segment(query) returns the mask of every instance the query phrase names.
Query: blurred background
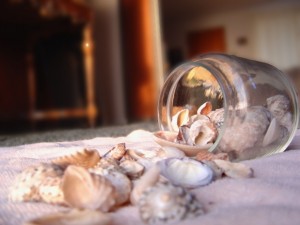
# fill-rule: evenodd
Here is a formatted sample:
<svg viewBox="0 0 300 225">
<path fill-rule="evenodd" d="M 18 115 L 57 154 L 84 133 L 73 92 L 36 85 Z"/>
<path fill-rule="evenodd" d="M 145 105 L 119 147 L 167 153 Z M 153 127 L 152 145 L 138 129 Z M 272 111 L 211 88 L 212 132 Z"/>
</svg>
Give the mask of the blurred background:
<svg viewBox="0 0 300 225">
<path fill-rule="evenodd" d="M 0 133 L 14 133 L 62 129 L 99 127 L 129 124 L 144 121 L 156 122 L 156 105 L 160 89 L 169 72 L 179 64 L 199 54 L 207 52 L 222 52 L 271 63 L 288 74 L 300 88 L 300 0 L 187 0 L 183 1 L 163 0 L 0 0 Z"/>
</svg>

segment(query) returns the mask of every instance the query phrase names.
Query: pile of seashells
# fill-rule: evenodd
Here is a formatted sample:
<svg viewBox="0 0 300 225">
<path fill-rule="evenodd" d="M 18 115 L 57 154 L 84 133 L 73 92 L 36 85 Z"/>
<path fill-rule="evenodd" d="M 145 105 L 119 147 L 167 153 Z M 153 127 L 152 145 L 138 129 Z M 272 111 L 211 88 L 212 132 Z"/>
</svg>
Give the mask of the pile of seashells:
<svg viewBox="0 0 300 225">
<path fill-rule="evenodd" d="M 127 149 L 125 143 L 120 143 L 101 156 L 97 150 L 87 149 L 68 155 L 53 159 L 50 163 L 43 163 L 29 167 L 17 175 L 13 185 L 10 190 L 9 198 L 15 202 L 43 202 L 51 204 L 61 205 L 71 209 L 66 212 L 61 212 L 28 221 L 26 225 L 43 225 L 64 224 L 97 225 L 112 224 L 112 213 L 121 207 L 132 205 L 138 207 L 141 219 L 146 223 L 151 224 L 163 222 L 178 222 L 182 220 L 199 216 L 205 213 L 205 208 L 192 193 L 191 190 L 208 184 L 225 176 L 233 178 L 248 178 L 253 176 L 253 170 L 242 163 L 234 163 L 221 159 L 209 152 L 202 152 L 197 158 L 186 157 L 182 151 L 173 147 L 161 147 L 149 150 L 141 149 Z"/>
<path fill-rule="evenodd" d="M 226 124 L 226 128 L 224 133 L 214 152 L 217 152 L 230 155 L 231 160 L 239 160 L 253 158 L 264 155 L 269 151 L 268 146 L 274 144 L 278 143 L 283 140 L 292 129 L 292 115 L 290 111 L 290 102 L 286 96 L 279 94 L 267 98 L 265 106 L 261 105 L 255 106 L 251 106 L 241 109 L 236 110 L 234 116 L 233 120 Z M 177 147 L 186 152 L 189 156 L 193 156 L 201 150 L 208 150 L 215 142 L 224 123 L 224 108 L 213 110 L 211 102 L 206 102 L 198 108 L 197 113 L 193 114 L 193 110 L 186 108 L 182 109 L 172 116 L 171 121 L 171 131 L 160 131 L 155 133 L 155 140 L 162 145 L 170 145 Z"/>
</svg>

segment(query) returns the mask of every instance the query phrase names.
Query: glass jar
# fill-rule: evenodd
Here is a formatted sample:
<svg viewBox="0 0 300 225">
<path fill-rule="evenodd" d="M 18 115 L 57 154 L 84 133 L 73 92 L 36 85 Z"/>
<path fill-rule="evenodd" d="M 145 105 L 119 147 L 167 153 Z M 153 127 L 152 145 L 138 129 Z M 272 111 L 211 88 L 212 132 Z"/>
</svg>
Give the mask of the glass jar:
<svg viewBox="0 0 300 225">
<path fill-rule="evenodd" d="M 294 86 L 285 74 L 273 66 L 268 64 L 234 56 L 222 54 L 204 54 L 175 68 L 168 77 L 162 89 L 158 105 L 158 122 L 161 130 L 160 137 L 168 139 L 167 141 L 186 151 L 187 155 L 194 156 L 201 150 L 206 150 L 210 152 L 227 154 L 231 161 L 236 161 L 254 158 L 284 151 L 293 139 L 297 129 L 299 118 L 299 112 L 297 95 Z M 165 138 L 169 131 L 174 139 Z"/>
</svg>

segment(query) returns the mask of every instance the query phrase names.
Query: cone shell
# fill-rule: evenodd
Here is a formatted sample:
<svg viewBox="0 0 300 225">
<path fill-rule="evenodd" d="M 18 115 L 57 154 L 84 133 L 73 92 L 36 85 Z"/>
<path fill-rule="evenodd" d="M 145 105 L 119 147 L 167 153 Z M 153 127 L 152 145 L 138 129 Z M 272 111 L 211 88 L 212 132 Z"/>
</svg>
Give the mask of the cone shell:
<svg viewBox="0 0 300 225">
<path fill-rule="evenodd" d="M 157 184 L 146 190 L 142 195 L 138 202 L 138 204 L 140 215 L 143 221 L 149 224 L 176 222 L 183 220 L 183 219 L 196 217 L 203 214 L 204 212 L 202 207 L 195 197 L 191 194 L 187 192 L 181 187 L 176 187 L 168 183 L 167 184 L 161 183 L 157 183 Z"/>
<path fill-rule="evenodd" d="M 100 160 L 101 158 L 97 150 L 91 150 L 85 149 L 82 151 L 77 152 L 74 154 L 65 156 L 57 158 L 52 161 L 52 163 L 60 166 L 64 168 L 65 168 L 70 165 L 74 165 L 79 166 L 86 168 L 90 168 L 95 166 Z"/>
<path fill-rule="evenodd" d="M 116 194 L 115 189 L 111 183 L 105 177 L 91 173 L 82 167 L 74 166 L 68 166 L 63 177 L 62 184 L 62 192 L 63 190 L 65 200 L 70 206 L 81 209 L 99 209 L 105 212 L 108 211 L 114 207 L 116 203 Z"/>
</svg>

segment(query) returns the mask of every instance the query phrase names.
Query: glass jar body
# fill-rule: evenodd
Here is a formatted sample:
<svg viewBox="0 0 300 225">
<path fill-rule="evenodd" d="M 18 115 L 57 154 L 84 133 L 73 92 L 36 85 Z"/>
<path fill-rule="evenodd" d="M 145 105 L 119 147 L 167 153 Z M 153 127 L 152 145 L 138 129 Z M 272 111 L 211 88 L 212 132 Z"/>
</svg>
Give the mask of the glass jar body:
<svg viewBox="0 0 300 225">
<path fill-rule="evenodd" d="M 284 151 L 292 140 L 297 129 L 299 118 L 298 102 L 295 88 L 286 75 L 276 68 L 268 64 L 225 54 L 205 54 L 189 62 L 183 64 L 174 69 L 168 77 L 161 92 L 158 107 L 158 121 L 161 131 L 171 131 L 178 134 L 174 142 L 184 145 L 190 145 L 197 149 L 206 149 L 211 152 L 217 153 L 221 152 L 227 154 L 231 160 L 240 160 L 249 159 Z M 209 123 L 205 122 L 208 118 Z"/>
</svg>

